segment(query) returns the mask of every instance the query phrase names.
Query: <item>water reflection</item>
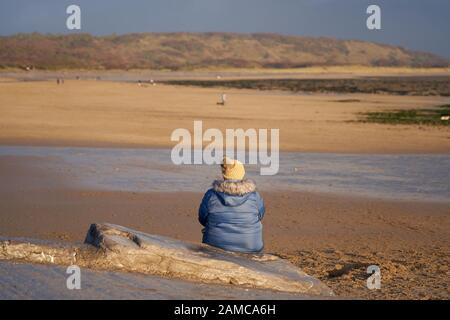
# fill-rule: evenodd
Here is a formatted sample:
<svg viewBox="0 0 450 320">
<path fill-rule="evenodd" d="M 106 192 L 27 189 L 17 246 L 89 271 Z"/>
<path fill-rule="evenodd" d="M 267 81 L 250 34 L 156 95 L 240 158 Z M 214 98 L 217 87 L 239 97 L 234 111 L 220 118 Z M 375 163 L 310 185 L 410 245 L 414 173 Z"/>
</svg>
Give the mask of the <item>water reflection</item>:
<svg viewBox="0 0 450 320">
<path fill-rule="evenodd" d="M 254 179 L 261 190 L 284 190 L 329 192 L 402 199 L 433 200 L 450 201 L 450 155 L 387 155 L 304 153 L 281 152 L 280 157 L 280 172 L 274 176 L 259 176 L 259 166 L 247 166 L 248 177 Z M 1 146 L 0 155 L 51 157 L 53 162 L 40 161 L 37 165 L 49 170 L 57 170 L 69 176 L 73 183 L 82 185 L 86 187 L 110 190 L 139 191 L 187 191 L 202 192 L 210 185 L 211 181 L 219 176 L 220 170 L 217 166 L 197 165 L 185 165 L 177 166 L 170 163 L 170 149 L 85 148 L 51 147 L 18 147 Z"/>
</svg>

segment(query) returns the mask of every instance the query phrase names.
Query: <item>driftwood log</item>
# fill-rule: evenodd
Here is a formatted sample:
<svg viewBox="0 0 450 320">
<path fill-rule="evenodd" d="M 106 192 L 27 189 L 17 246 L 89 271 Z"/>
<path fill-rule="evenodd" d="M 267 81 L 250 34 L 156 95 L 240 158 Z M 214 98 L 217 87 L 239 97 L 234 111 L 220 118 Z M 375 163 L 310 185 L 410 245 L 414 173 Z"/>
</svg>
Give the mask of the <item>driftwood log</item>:
<svg viewBox="0 0 450 320">
<path fill-rule="evenodd" d="M 0 259 L 21 262 L 64 265 L 77 265 L 82 268 L 87 268 L 99 270 L 134 272 L 146 274 L 151 274 L 197 282 L 219 284 L 229 284 L 252 288 L 267 289 L 311 295 L 332 296 L 332 291 L 318 280 L 306 274 L 288 262 L 276 256 L 267 254 L 257 255 L 242 254 L 227 252 L 207 245 L 185 242 L 165 237 L 148 234 L 111 224 L 93 224 L 89 229 L 84 244 L 76 245 L 71 245 L 41 241 L 11 240 L 1 240 Z"/>
</svg>

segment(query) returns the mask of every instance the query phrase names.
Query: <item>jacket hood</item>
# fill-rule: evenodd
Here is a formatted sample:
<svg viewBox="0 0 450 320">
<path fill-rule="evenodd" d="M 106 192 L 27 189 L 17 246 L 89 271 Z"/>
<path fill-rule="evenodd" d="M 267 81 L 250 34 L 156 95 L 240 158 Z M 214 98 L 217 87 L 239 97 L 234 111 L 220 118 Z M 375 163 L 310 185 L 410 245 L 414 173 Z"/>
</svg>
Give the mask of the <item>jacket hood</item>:
<svg viewBox="0 0 450 320">
<path fill-rule="evenodd" d="M 218 197 L 223 204 L 229 206 L 238 206 L 245 202 L 252 192 L 256 191 L 256 186 L 254 182 L 250 180 L 246 179 L 244 180 L 215 180 L 212 186 Z"/>
</svg>

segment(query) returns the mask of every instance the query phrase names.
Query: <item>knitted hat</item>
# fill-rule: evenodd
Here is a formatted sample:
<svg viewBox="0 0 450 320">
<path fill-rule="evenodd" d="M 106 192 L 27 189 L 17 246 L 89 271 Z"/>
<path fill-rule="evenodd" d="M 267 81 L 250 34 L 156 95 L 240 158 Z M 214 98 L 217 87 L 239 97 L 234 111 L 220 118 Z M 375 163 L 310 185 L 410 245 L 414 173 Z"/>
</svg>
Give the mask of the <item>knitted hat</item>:
<svg viewBox="0 0 450 320">
<path fill-rule="evenodd" d="M 241 180 L 243 179 L 245 175 L 245 171 L 244 166 L 240 161 L 236 160 L 230 158 L 225 156 L 223 160 L 223 164 L 221 165 L 223 178 L 226 180 Z"/>
</svg>

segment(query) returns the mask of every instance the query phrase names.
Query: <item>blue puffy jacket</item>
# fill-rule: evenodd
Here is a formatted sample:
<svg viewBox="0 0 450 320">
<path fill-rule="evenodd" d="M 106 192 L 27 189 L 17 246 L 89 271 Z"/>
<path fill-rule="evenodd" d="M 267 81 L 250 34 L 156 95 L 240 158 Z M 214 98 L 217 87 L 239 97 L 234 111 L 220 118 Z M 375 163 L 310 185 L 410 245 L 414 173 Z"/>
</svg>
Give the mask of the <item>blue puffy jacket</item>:
<svg viewBox="0 0 450 320">
<path fill-rule="evenodd" d="M 206 192 L 199 209 L 199 222 L 205 227 L 203 230 L 203 243 L 231 251 L 245 252 L 249 253 L 254 252 L 261 252 L 263 248 L 262 225 L 261 221 L 265 213 L 265 209 L 262 197 L 256 190 L 255 184 L 249 180 L 226 180 L 224 181 L 215 181 L 212 188 Z"/>
</svg>

